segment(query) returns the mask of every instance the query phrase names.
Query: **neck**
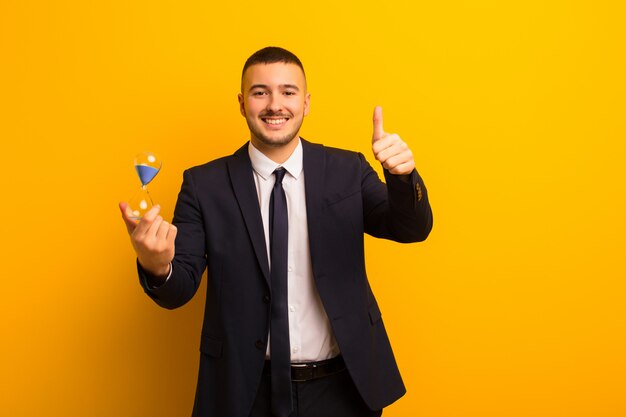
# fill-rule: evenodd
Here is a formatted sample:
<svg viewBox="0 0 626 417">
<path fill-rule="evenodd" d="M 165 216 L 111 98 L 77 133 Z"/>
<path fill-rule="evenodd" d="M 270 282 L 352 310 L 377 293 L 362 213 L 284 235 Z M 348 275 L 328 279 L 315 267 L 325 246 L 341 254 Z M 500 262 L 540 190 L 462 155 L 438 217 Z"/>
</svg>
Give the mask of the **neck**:
<svg viewBox="0 0 626 417">
<path fill-rule="evenodd" d="M 276 163 L 281 164 L 285 162 L 290 157 L 297 146 L 299 141 L 299 137 L 297 136 L 289 142 L 283 145 L 277 146 L 270 146 L 263 143 L 259 141 L 254 138 L 251 138 L 251 142 L 254 146 L 257 149 L 261 152 L 267 157 Z"/>
</svg>

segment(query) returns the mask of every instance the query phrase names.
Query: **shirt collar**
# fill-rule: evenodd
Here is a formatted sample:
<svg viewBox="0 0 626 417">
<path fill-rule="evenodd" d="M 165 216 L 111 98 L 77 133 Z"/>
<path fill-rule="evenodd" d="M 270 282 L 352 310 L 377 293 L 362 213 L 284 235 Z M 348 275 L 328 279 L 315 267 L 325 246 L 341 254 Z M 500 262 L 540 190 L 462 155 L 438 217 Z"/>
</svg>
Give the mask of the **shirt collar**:
<svg viewBox="0 0 626 417">
<path fill-rule="evenodd" d="M 252 166 L 255 172 L 265 180 L 269 178 L 277 168 L 282 166 L 291 176 L 297 179 L 303 170 L 303 155 L 302 144 L 298 136 L 298 144 L 289 158 L 282 164 L 276 163 L 266 156 L 260 151 L 250 142 L 248 147 L 248 151 Z"/>
</svg>

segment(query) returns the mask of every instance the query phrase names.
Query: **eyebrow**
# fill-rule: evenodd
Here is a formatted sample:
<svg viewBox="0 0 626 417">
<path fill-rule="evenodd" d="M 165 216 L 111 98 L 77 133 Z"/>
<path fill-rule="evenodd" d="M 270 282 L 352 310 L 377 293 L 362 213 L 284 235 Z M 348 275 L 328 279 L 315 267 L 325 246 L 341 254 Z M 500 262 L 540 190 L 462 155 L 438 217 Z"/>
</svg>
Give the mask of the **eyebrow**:
<svg viewBox="0 0 626 417">
<path fill-rule="evenodd" d="M 282 84 L 278 86 L 280 87 L 278 88 L 287 89 L 293 89 L 298 91 L 300 90 L 298 86 L 293 84 Z M 258 88 L 262 88 L 269 89 L 268 85 L 264 84 L 254 84 L 248 89 L 251 90 Z"/>
</svg>

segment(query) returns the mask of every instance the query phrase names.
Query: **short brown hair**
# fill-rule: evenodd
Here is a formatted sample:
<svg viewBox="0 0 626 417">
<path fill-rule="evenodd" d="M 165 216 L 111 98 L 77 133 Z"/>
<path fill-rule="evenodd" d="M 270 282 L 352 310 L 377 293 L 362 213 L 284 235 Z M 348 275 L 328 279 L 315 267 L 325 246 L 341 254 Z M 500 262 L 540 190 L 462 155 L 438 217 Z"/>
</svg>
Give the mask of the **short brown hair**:
<svg viewBox="0 0 626 417">
<path fill-rule="evenodd" d="M 257 51 L 248 58 L 244 65 L 242 72 L 242 81 L 246 70 L 249 67 L 256 64 L 267 64 L 280 62 L 288 64 L 295 64 L 299 66 L 304 74 L 304 69 L 302 63 L 296 55 L 289 51 L 283 48 L 270 46 Z"/>
</svg>

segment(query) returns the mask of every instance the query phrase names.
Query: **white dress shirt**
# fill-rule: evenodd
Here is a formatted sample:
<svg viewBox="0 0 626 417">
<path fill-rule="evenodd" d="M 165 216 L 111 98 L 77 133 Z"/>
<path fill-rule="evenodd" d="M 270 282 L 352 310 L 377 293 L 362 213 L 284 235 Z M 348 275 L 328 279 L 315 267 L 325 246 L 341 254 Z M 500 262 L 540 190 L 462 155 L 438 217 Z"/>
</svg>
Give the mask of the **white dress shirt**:
<svg viewBox="0 0 626 417">
<path fill-rule="evenodd" d="M 288 287 L 289 333 L 291 349 L 291 363 L 325 360 L 336 356 L 340 353 L 329 322 L 314 281 L 310 257 L 303 164 L 303 149 L 299 138 L 298 145 L 288 160 L 282 164 L 278 164 L 267 157 L 250 143 L 248 148 L 261 212 L 269 261 L 270 244 L 269 229 L 269 204 L 275 180 L 274 170 L 282 166 L 287 172 L 282 182 L 286 197 L 288 210 Z M 270 358 L 270 345 L 268 341 L 266 357 Z"/>
</svg>

